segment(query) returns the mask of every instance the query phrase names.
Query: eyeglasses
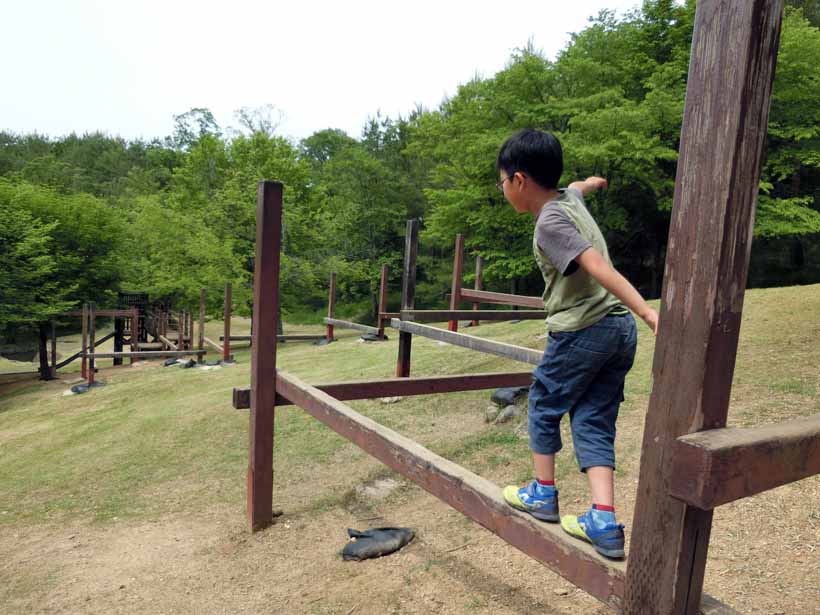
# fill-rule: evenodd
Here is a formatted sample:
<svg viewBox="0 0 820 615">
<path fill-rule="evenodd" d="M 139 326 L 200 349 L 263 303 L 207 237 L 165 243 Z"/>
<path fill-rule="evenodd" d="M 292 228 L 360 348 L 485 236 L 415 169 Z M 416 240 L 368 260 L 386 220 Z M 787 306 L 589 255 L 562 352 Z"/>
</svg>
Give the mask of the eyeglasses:
<svg viewBox="0 0 820 615">
<path fill-rule="evenodd" d="M 505 181 L 513 179 L 511 178 L 513 177 L 509 176 L 504 178 L 500 181 L 495 184 L 497 190 L 503 194 L 503 186 Z"/>
</svg>

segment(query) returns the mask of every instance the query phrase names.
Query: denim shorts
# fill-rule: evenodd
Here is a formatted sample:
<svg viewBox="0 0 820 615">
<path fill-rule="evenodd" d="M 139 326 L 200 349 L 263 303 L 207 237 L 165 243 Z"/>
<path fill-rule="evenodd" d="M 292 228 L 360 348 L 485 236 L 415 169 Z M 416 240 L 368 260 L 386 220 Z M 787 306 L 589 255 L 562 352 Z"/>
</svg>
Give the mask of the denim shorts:
<svg viewBox="0 0 820 615">
<path fill-rule="evenodd" d="M 631 314 L 615 315 L 610 314 L 591 326 L 577 331 L 550 333 L 543 357 L 533 374 L 534 378 L 529 395 L 529 443 L 533 452 L 541 454 L 555 454 L 562 448 L 560 421 L 569 412 L 572 437 L 579 468 L 584 472 L 590 467 L 601 466 L 615 467 L 614 443 L 617 417 L 623 395 L 625 378 L 634 361 L 637 337 L 635 321 Z"/>
</svg>

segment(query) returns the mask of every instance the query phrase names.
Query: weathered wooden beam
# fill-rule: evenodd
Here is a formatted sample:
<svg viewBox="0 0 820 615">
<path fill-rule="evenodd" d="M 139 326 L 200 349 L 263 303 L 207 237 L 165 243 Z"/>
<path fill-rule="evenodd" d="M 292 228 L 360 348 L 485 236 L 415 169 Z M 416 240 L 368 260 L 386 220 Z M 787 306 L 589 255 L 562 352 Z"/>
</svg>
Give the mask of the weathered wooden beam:
<svg viewBox="0 0 820 615">
<path fill-rule="evenodd" d="M 466 515 L 520 550 L 546 565 L 559 574 L 603 602 L 617 608 L 620 602 L 625 563 L 604 560 L 589 546 L 568 536 L 556 525 L 541 523 L 526 514 L 515 510 L 505 503 L 498 486 L 356 412 L 348 406 L 316 388 L 306 384 L 293 375 L 280 371 L 277 375 L 276 388 L 279 393 L 304 409 L 317 419 L 394 470 L 402 474 L 449 505 Z"/>
<path fill-rule="evenodd" d="M 224 350 L 223 346 L 215 342 L 206 336 L 203 339 L 204 342 L 216 350 L 221 354 L 223 354 Z"/>
<path fill-rule="evenodd" d="M 672 470 L 669 494 L 691 505 L 706 510 L 820 473 L 820 413 L 813 416 L 776 424 L 749 428 L 725 428 L 704 431 L 680 437 L 672 444 Z"/>
<path fill-rule="evenodd" d="M 133 311 L 129 310 L 96 310 L 96 316 L 101 318 L 126 317 L 130 317 Z M 73 310 L 61 314 L 62 316 L 73 317 L 83 317 L 83 310 Z"/>
<path fill-rule="evenodd" d="M 532 379 L 532 372 L 525 372 L 475 374 L 429 377 L 415 377 L 319 384 L 313 386 L 340 401 L 398 396 L 412 396 L 488 389 L 501 387 L 530 386 Z M 250 389 L 233 388 L 233 404 L 235 409 L 247 409 L 250 404 Z M 277 395 L 276 407 L 292 403 L 284 397 Z"/>
<path fill-rule="evenodd" d="M 278 341 L 313 341 L 322 339 L 326 339 L 324 334 L 286 334 L 284 335 L 277 335 Z M 231 335 L 231 342 L 240 341 L 238 342 L 246 341 L 250 342 L 253 338 L 253 335 Z M 222 340 L 222 336 L 220 336 L 220 340 Z"/>
<path fill-rule="evenodd" d="M 645 424 L 637 498 L 630 545 L 624 609 L 629 615 L 695 613 L 699 609 L 713 513 L 689 506 L 669 494 L 673 470 L 673 441 L 686 433 L 725 426 L 730 395 L 752 239 L 754 212 L 778 44 L 783 1 L 699 0 L 697 6 L 661 306 L 660 324 L 653 366 L 653 386 Z"/>
<path fill-rule="evenodd" d="M 474 290 L 477 291 L 481 291 L 483 287 L 483 259 L 480 255 L 476 256 L 475 267 Z M 480 302 L 474 302 L 472 307 L 474 311 L 480 311 Z M 479 322 L 478 318 L 474 318 L 471 323 L 472 326 L 478 326 Z"/>
<path fill-rule="evenodd" d="M 328 305 L 328 314 L 327 318 L 334 319 L 335 315 L 335 305 L 336 283 L 336 272 L 331 272 L 329 284 Z M 327 324 L 326 331 L 326 338 L 328 342 L 332 342 L 334 338 L 334 329 L 332 324 Z"/>
<path fill-rule="evenodd" d="M 496 341 L 481 338 L 460 333 L 456 333 L 416 323 L 392 319 L 391 326 L 398 330 L 459 346 L 535 365 L 539 365 L 543 353 L 540 351 Z"/>
<path fill-rule="evenodd" d="M 162 342 L 167 346 L 173 350 L 175 351 L 179 349 L 178 345 L 173 343 L 171 340 L 167 338 L 163 335 L 159 335 L 158 338 Z"/>
<path fill-rule="evenodd" d="M 450 302 L 450 310 L 455 311 L 459 310 L 461 300 L 460 291 L 462 282 L 463 274 L 464 236 L 460 232 L 456 236 L 454 252 L 453 274 L 452 278 Z M 458 332 L 458 321 L 455 317 L 448 321 L 448 331 Z"/>
<path fill-rule="evenodd" d="M 133 307 L 131 311 L 130 321 L 131 335 L 130 343 L 131 351 L 135 352 L 139 350 L 139 311 L 137 307 Z M 132 357 L 131 364 L 134 364 L 134 359 Z"/>
<path fill-rule="evenodd" d="M 89 311 L 87 303 L 83 303 L 81 314 L 82 320 L 81 326 L 82 328 L 82 340 L 80 354 L 82 356 L 81 367 L 81 377 L 86 380 L 87 376 L 87 358 L 85 354 L 88 349 L 88 313 Z"/>
<path fill-rule="evenodd" d="M 99 358 L 152 358 L 169 357 L 189 355 L 197 355 L 206 354 L 208 350 L 199 350 L 193 349 L 191 350 L 167 350 L 149 351 L 149 350 L 133 352 L 129 351 L 119 352 L 114 352 L 86 353 L 91 360 Z"/>
<path fill-rule="evenodd" d="M 230 347 L 230 335 L 232 312 L 232 286 L 231 282 L 226 282 L 224 294 L 223 319 L 223 335 L 224 339 L 223 354 L 223 361 L 228 362 L 233 360 Z"/>
<path fill-rule="evenodd" d="M 323 322 L 329 326 L 351 329 L 357 330 L 376 335 L 378 336 L 379 328 L 349 321 L 325 317 L 327 318 L 323 318 Z"/>
<path fill-rule="evenodd" d="M 462 299 L 472 301 L 475 303 L 484 303 L 526 307 L 543 310 L 544 304 L 542 297 L 536 297 L 494 292 L 464 288 L 460 288 L 460 295 Z"/>
<path fill-rule="evenodd" d="M 388 321 L 393 318 L 400 318 L 401 314 L 400 312 L 380 312 L 379 315 L 380 318 L 385 321 Z"/>
<path fill-rule="evenodd" d="M 273 456 L 277 335 L 279 308 L 279 281 L 282 226 L 282 183 L 262 180 L 257 186 L 257 194 L 253 316 L 253 335 L 251 357 L 250 441 L 247 480 L 247 513 L 249 525 L 253 532 L 272 524 L 273 514 Z"/>
<path fill-rule="evenodd" d="M 476 318 L 484 320 L 500 321 L 513 320 L 542 320 L 546 318 L 545 311 L 527 310 L 516 311 L 512 310 L 403 310 L 400 314 L 400 320 L 425 323 L 430 322 L 442 322 L 457 319 L 467 319 Z"/>
<path fill-rule="evenodd" d="M 205 326 L 206 298 L 206 292 L 204 288 L 200 289 L 199 306 L 198 336 L 197 348 L 201 350 L 204 348 Z"/>
<path fill-rule="evenodd" d="M 95 341 L 96 323 L 96 304 L 90 301 L 88 311 L 89 340 L 88 347 L 92 349 L 96 347 Z M 87 380 L 89 384 L 94 384 L 95 376 L 95 361 L 93 355 L 89 355 L 88 366 Z"/>
<path fill-rule="evenodd" d="M 385 335 L 384 331 L 385 327 L 385 321 L 391 318 L 383 316 L 387 309 L 388 291 L 388 277 L 389 269 L 387 264 L 383 264 L 381 269 L 380 280 L 378 306 L 378 313 L 377 318 L 378 334 L 379 338 L 384 339 Z"/>
<path fill-rule="evenodd" d="M 416 263 L 418 247 L 419 220 L 408 220 L 406 226 L 404 259 L 402 279 L 401 310 L 409 310 L 414 308 L 415 302 L 416 278 Z M 398 354 L 396 372 L 396 377 L 406 377 L 410 376 L 412 341 L 412 334 L 407 331 L 401 331 L 399 335 Z"/>
</svg>

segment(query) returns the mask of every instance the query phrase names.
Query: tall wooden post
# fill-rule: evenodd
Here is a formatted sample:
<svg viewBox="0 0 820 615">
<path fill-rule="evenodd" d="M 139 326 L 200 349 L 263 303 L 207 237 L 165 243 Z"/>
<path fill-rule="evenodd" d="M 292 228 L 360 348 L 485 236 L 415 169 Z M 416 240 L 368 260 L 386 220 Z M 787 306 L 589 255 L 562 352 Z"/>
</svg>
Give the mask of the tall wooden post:
<svg viewBox="0 0 820 615">
<path fill-rule="evenodd" d="M 475 267 L 475 276 L 474 289 L 479 291 L 483 289 L 483 260 L 480 255 L 476 256 Z M 473 302 L 473 310 L 476 311 L 480 309 L 480 302 Z M 470 326 L 479 326 L 479 320 L 477 319 L 473 319 Z"/>
<path fill-rule="evenodd" d="M 402 281 L 401 310 L 409 310 L 414 308 L 416 280 L 416 261 L 417 257 L 419 224 L 418 220 L 408 220 L 406 229 L 404 263 Z M 396 371 L 396 377 L 409 377 L 410 373 L 412 338 L 412 334 L 400 331 L 399 338 L 398 355 Z"/>
<path fill-rule="evenodd" d="M 114 317 L 114 352 L 123 352 L 124 323 L 124 319 L 119 317 Z M 112 362 L 114 366 L 122 365 L 123 361 L 121 357 L 114 357 Z"/>
<path fill-rule="evenodd" d="M 89 307 L 87 302 L 84 302 L 82 308 L 82 342 L 81 349 L 83 353 L 81 361 L 81 376 L 83 379 L 87 379 L 87 371 L 88 360 L 86 354 L 88 350 L 88 321 Z"/>
<path fill-rule="evenodd" d="M 131 311 L 130 324 L 131 331 L 130 348 L 132 353 L 135 353 L 139 351 L 139 310 L 137 307 L 133 307 Z M 130 359 L 130 365 L 133 365 L 136 360 L 133 356 Z"/>
<path fill-rule="evenodd" d="M 51 379 L 56 378 L 57 374 L 57 348 L 56 350 L 57 342 L 57 332 L 56 321 L 52 319 L 51 324 L 51 364 L 50 375 Z"/>
<path fill-rule="evenodd" d="M 270 525 L 272 521 L 273 456 L 277 333 L 277 323 L 279 303 L 279 282 L 282 204 L 282 183 L 264 181 L 258 183 L 256 222 L 256 251 L 254 276 L 253 331 L 251 362 L 250 446 L 247 479 L 247 511 L 250 528 L 255 531 Z"/>
<path fill-rule="evenodd" d="M 88 310 L 89 334 L 89 346 L 88 351 L 90 354 L 88 365 L 88 374 L 87 378 L 89 385 L 94 384 L 95 378 L 95 360 L 93 355 L 95 351 L 96 312 L 96 304 L 90 301 Z"/>
<path fill-rule="evenodd" d="M 38 353 L 40 380 L 51 380 L 51 371 L 48 358 L 48 325 L 44 322 L 40 322 L 38 328 Z"/>
<path fill-rule="evenodd" d="M 232 286 L 231 282 L 227 282 L 225 286 L 224 303 L 224 311 L 223 315 L 224 323 L 224 330 L 223 335 L 224 339 L 223 346 L 223 361 L 228 362 L 232 362 L 233 358 L 231 351 L 230 337 L 232 310 Z"/>
<path fill-rule="evenodd" d="M 378 307 L 377 328 L 378 326 L 378 336 L 381 340 L 385 338 L 385 320 L 381 315 L 387 311 L 387 295 L 388 289 L 387 285 L 389 269 L 387 264 L 383 264 L 381 269 L 380 284 Z"/>
<path fill-rule="evenodd" d="M 660 317 L 661 328 L 656 346 L 653 368 L 654 383 L 645 424 L 638 491 L 631 540 L 624 601 L 624 614 L 694 614 L 699 610 L 713 512 L 690 507 L 669 495 L 672 441 L 683 434 L 725 426 L 734 367 L 749 260 L 761 157 L 766 130 L 783 5 L 783 0 L 699 0 L 696 15 Z"/>
<path fill-rule="evenodd" d="M 456 237 L 455 246 L 451 292 L 450 301 L 450 310 L 458 310 L 461 299 L 461 291 L 463 272 L 464 235 L 459 233 Z M 458 319 L 448 320 L 448 329 L 456 333 L 458 329 Z"/>
<path fill-rule="evenodd" d="M 328 318 L 333 320 L 335 309 L 336 279 L 336 272 L 331 272 L 330 276 L 328 300 Z M 326 339 L 328 342 L 332 342 L 334 337 L 334 326 L 331 324 L 326 324 Z"/>
<path fill-rule="evenodd" d="M 198 338 L 197 349 L 202 351 L 204 348 L 205 326 L 205 290 L 203 287 L 200 291 L 199 310 Z M 200 354 L 198 356 L 198 362 L 202 363 L 204 359 L 204 355 Z"/>
</svg>

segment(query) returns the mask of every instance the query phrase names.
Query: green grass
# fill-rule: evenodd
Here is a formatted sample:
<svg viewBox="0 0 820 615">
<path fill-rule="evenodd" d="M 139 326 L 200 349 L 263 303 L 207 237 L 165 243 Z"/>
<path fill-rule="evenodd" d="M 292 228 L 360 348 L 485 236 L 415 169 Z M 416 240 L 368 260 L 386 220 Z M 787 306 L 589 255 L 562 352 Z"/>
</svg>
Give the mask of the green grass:
<svg viewBox="0 0 820 615">
<path fill-rule="evenodd" d="M 212 371 L 163 368 L 157 364 L 113 370 L 101 375 L 108 385 L 83 395 L 64 397 L 67 384 L 34 382 L 0 395 L 0 526 L 75 521 L 106 523 L 122 518 L 155 519 L 163 515 L 223 505 L 240 506 L 244 500 L 249 415 L 230 408 L 231 388 L 249 386 L 249 350 L 236 348 L 236 366 Z M 817 393 L 820 382 L 820 286 L 748 291 L 729 424 L 752 425 L 813 414 L 820 410 Z M 496 481 L 521 482 L 531 474 L 524 419 L 499 426 L 482 423 L 490 391 L 476 391 L 433 396 L 407 397 L 397 404 L 384 404 L 375 399 L 350 403 L 358 411 L 479 474 Z M 295 406 L 277 408 L 274 465 L 278 502 L 293 511 L 313 511 L 354 504 L 353 488 L 391 472 Z M 338 329 L 339 342 L 323 347 L 293 342 L 280 345 L 277 364 L 311 383 L 392 377 L 395 366 L 398 334 L 389 331 L 389 343 L 357 344 L 357 333 Z M 636 364 L 628 379 L 619 428 L 619 476 L 636 480 L 641 428 L 651 381 L 653 338 L 642 327 Z M 439 375 L 527 369 L 521 364 L 416 337 L 413 343 L 413 375 Z M 469 333 L 539 349 L 543 345 L 541 321 L 526 321 L 518 324 L 490 323 Z M 577 472 L 567 431 L 565 452 L 558 457 L 557 476 L 570 494 L 583 492 L 583 480 Z M 321 332 L 320 326 L 291 325 L 287 332 Z M 333 486 L 310 487 L 314 477 L 328 474 Z M 248 321 L 236 318 L 232 328 L 237 335 L 248 330 Z M 218 336 L 221 324 L 209 322 L 207 335 Z"/>
</svg>

